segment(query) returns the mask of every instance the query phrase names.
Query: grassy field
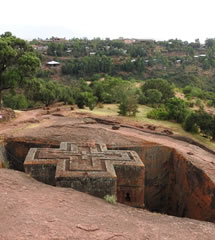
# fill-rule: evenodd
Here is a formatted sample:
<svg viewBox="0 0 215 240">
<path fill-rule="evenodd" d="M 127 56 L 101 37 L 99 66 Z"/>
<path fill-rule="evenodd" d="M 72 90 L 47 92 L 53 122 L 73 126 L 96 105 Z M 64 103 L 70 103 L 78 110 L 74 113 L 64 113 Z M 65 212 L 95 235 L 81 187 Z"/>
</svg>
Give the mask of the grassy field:
<svg viewBox="0 0 215 240">
<path fill-rule="evenodd" d="M 189 137 L 211 148 L 211 149 L 215 149 L 215 143 L 210 142 L 210 140 L 205 138 L 204 138 L 198 134 L 192 134 L 185 131 L 183 129 L 180 124 L 174 123 L 176 122 L 165 121 L 155 120 L 147 118 L 147 114 L 152 108 L 143 105 L 139 105 L 138 110 L 139 111 L 136 116 L 137 117 L 122 117 L 126 119 L 127 119 L 142 123 L 143 124 L 150 124 L 158 126 L 172 130 L 175 134 L 178 134 Z M 102 108 L 97 107 L 92 111 L 91 112 L 88 108 L 82 109 L 77 110 L 77 111 L 82 112 L 90 112 L 97 115 L 102 116 L 118 116 L 118 105 L 116 104 L 104 104 Z"/>
</svg>

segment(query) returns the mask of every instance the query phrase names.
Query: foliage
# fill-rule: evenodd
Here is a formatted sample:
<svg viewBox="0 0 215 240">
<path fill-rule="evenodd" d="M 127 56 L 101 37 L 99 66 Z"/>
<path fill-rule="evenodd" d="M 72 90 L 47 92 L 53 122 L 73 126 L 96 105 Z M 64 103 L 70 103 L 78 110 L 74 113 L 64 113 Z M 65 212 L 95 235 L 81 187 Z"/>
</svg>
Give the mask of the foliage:
<svg viewBox="0 0 215 240">
<path fill-rule="evenodd" d="M 184 100 L 180 99 L 174 97 L 174 98 L 169 99 L 167 103 L 161 107 L 159 108 L 154 109 L 148 113 L 147 117 L 149 118 L 163 120 L 173 120 L 181 124 L 189 113 L 189 110 Z"/>
<path fill-rule="evenodd" d="M 53 103 L 58 101 L 62 101 L 66 104 L 74 104 L 74 93 L 70 87 L 64 86 L 56 82 L 50 80 L 46 80 L 35 78 L 31 80 L 30 79 L 27 83 L 27 87 L 25 89 L 25 94 L 28 99 L 28 100 L 38 102 L 36 101 L 40 101 L 47 106 Z"/>
<path fill-rule="evenodd" d="M 8 89 L 15 88 L 19 85 L 23 84 L 26 77 L 31 77 L 36 71 L 40 64 L 40 60 L 33 51 L 33 49 L 27 43 L 27 42 L 21 39 L 17 38 L 7 31 L 6 33 L 0 36 L 0 65 L 2 66 L 0 69 L 0 108 L 1 104 L 2 91 Z"/>
<path fill-rule="evenodd" d="M 188 114 L 189 113 L 189 109 L 188 109 L 187 105 L 184 100 L 177 98 L 172 98 L 170 99 L 169 99 L 166 105 L 166 107 L 168 114 L 168 119 L 170 120 L 174 120 L 179 123 L 182 123 Z"/>
<path fill-rule="evenodd" d="M 190 85 L 187 85 L 183 90 L 183 94 L 184 92 L 185 96 L 189 97 L 187 96 L 202 98 L 200 99 L 204 98 L 204 94 L 203 90 L 197 87 L 194 87 Z"/>
<path fill-rule="evenodd" d="M 127 116 L 136 116 L 136 114 L 138 111 L 137 99 L 133 96 L 129 96 L 124 98 L 123 99 L 120 103 L 119 108 L 119 115 L 125 116 L 129 115 Z"/>
<path fill-rule="evenodd" d="M 118 110 L 119 115 L 126 116 L 136 116 L 136 114 L 138 111 L 138 107 L 137 102 L 138 104 L 137 98 L 135 94 L 135 88 L 131 88 L 125 89 L 121 89 L 121 94 L 122 92 L 119 108 L 119 112 Z"/>
<path fill-rule="evenodd" d="M 171 99 L 174 95 L 173 87 L 168 82 L 168 81 L 163 79 L 157 78 L 158 79 L 154 79 L 146 80 L 142 87 L 142 90 L 145 95 L 146 95 L 148 90 L 152 89 L 156 89 L 158 91 L 162 94 L 161 101 L 162 102 L 167 102 L 170 97 Z M 158 92 L 157 93 L 158 95 Z"/>
<path fill-rule="evenodd" d="M 105 195 L 104 200 L 109 203 L 114 204 L 116 204 L 117 200 L 116 196 L 114 195 Z"/>
<path fill-rule="evenodd" d="M 197 121 L 197 123 L 202 133 L 203 133 L 208 136 L 211 136 L 214 141 L 215 139 L 215 116 L 208 113 L 204 111 L 200 111 L 196 113 Z"/>
<path fill-rule="evenodd" d="M 148 99 L 143 93 L 139 93 L 141 94 L 138 94 L 138 103 L 144 105 L 148 103 Z"/>
<path fill-rule="evenodd" d="M 147 114 L 147 118 L 158 120 L 168 120 L 168 113 L 164 107 L 161 107 L 153 109 Z"/>
<path fill-rule="evenodd" d="M 146 102 L 149 104 L 156 104 L 160 103 L 162 98 L 162 94 L 159 90 L 155 89 L 147 89 L 145 95 L 146 93 Z"/>
<path fill-rule="evenodd" d="M 200 132 L 208 136 L 212 137 L 212 140 L 215 140 L 215 116 L 208 113 L 204 111 L 200 110 L 200 111 L 194 113 L 194 112 L 187 116 L 183 125 L 184 129 L 187 131 L 193 132 L 197 132 L 199 128 Z"/>
<path fill-rule="evenodd" d="M 184 129 L 185 130 L 189 132 L 196 133 L 198 132 L 197 118 L 196 113 L 192 112 L 189 112 L 191 113 L 187 115 L 184 122 L 183 121 L 183 125 L 182 125 Z"/>
<path fill-rule="evenodd" d="M 62 74 L 67 75 L 76 75 L 80 76 L 91 75 L 102 72 L 105 73 L 111 74 L 112 72 L 112 70 L 113 62 L 111 58 L 105 56 L 99 57 L 101 56 L 85 56 L 84 58 L 80 59 L 76 59 L 65 62 L 65 63 L 62 67 Z"/>
<path fill-rule="evenodd" d="M 123 80 L 120 78 L 106 76 L 105 79 L 100 79 L 102 80 L 95 81 L 91 84 L 91 88 L 93 92 L 93 94 L 97 97 L 99 102 L 108 103 L 119 103 L 124 96 L 125 95 L 124 92 L 132 89 L 133 92 L 136 87 L 135 88 L 135 83 Z"/>
<path fill-rule="evenodd" d="M 48 47 L 47 54 L 51 56 L 62 56 L 64 55 L 65 45 L 62 43 L 58 43 L 52 42 L 48 44 Z"/>
<path fill-rule="evenodd" d="M 51 75 L 52 74 L 50 70 L 44 70 L 41 69 L 37 72 L 36 77 L 39 78 L 49 78 Z"/>
<path fill-rule="evenodd" d="M 76 103 L 79 108 L 84 108 L 84 106 L 88 106 L 90 110 L 93 110 L 95 107 L 97 103 L 97 97 L 95 96 L 90 92 L 81 92 L 77 95 L 76 99 Z"/>
<path fill-rule="evenodd" d="M 26 98 L 23 94 L 17 95 L 7 94 L 9 95 L 4 95 L 3 98 L 3 103 L 4 107 L 8 107 L 14 109 L 21 109 L 19 110 L 27 109 L 29 104 L 27 99 Z"/>
</svg>

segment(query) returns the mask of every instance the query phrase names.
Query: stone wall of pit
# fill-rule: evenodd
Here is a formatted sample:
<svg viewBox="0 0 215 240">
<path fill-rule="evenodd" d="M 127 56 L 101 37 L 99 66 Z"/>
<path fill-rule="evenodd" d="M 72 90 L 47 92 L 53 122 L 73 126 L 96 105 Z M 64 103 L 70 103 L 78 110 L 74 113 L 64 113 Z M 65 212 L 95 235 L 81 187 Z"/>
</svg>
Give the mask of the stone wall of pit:
<svg viewBox="0 0 215 240">
<path fill-rule="evenodd" d="M 109 146 L 109 149 L 118 149 L 127 150 L 127 149 L 136 151 L 145 165 L 145 188 L 144 193 L 145 203 L 145 207 L 150 210 L 180 217 L 187 217 L 200 220 L 215 222 L 215 184 L 203 171 L 195 166 L 184 156 L 182 154 L 171 148 L 159 145 L 147 145 L 143 146 L 129 146 L 123 147 Z"/>
<path fill-rule="evenodd" d="M 3 144 L 0 144 L 0 168 L 2 168 L 8 164 L 8 162 L 5 148 Z"/>
<path fill-rule="evenodd" d="M 30 148 L 58 148 L 60 144 L 61 143 L 54 143 L 48 142 L 44 140 L 32 140 L 20 138 L 11 138 L 13 139 L 8 139 L 6 145 L 5 143 L 5 148 L 7 153 L 7 157 L 9 164 L 9 168 L 25 172 L 24 167 L 24 162 Z"/>
</svg>

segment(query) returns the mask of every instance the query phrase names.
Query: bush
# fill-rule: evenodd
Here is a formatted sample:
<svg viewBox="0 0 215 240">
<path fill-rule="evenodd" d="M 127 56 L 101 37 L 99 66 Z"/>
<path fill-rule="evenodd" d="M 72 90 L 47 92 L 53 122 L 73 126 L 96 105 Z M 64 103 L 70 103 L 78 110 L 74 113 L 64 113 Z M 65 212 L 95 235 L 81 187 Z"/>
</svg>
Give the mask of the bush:
<svg viewBox="0 0 215 240">
<path fill-rule="evenodd" d="M 178 122 L 178 123 L 182 123 L 188 114 L 189 112 L 189 110 L 185 102 L 181 99 L 175 98 L 170 98 L 167 103 L 162 107 L 154 109 L 147 114 L 147 117 L 152 119 L 163 120 L 174 120 Z"/>
<path fill-rule="evenodd" d="M 143 93 L 139 95 L 138 99 L 138 103 L 142 105 L 148 104 L 147 103 L 147 98 Z"/>
<path fill-rule="evenodd" d="M 143 86 L 142 85 L 142 90 L 145 95 L 146 95 L 147 91 L 150 89 L 158 90 L 162 95 L 161 96 L 161 101 L 163 102 L 167 102 L 168 99 L 174 97 L 174 93 L 173 86 L 166 80 L 158 78 L 159 79 L 154 79 L 146 80 Z M 158 94 L 157 91 L 156 94 Z"/>
<path fill-rule="evenodd" d="M 90 92 L 81 92 L 83 93 L 79 93 L 76 98 L 76 103 L 78 107 L 83 109 L 85 107 L 83 106 L 88 106 L 90 110 L 93 110 L 95 107 L 97 103 L 98 98 L 95 96 Z"/>
<path fill-rule="evenodd" d="M 8 107 L 14 109 L 18 109 L 22 110 L 23 109 L 27 109 L 29 105 L 28 101 L 24 95 L 23 94 L 17 95 L 8 94 L 3 97 L 3 102 L 5 107 Z"/>
<path fill-rule="evenodd" d="M 97 108 L 101 108 L 100 109 L 104 108 L 104 107 L 103 103 L 99 102 L 97 105 Z"/>
<path fill-rule="evenodd" d="M 168 113 L 164 107 L 160 107 L 162 108 L 157 108 L 152 110 L 147 114 L 147 118 L 158 120 L 168 120 Z"/>
<path fill-rule="evenodd" d="M 186 117 L 185 122 L 184 120 L 182 127 L 183 125 L 184 130 L 189 132 L 196 133 L 198 132 L 197 117 L 196 113 L 193 112 L 191 113 Z"/>
<path fill-rule="evenodd" d="M 115 204 L 116 204 L 117 200 L 116 196 L 114 195 L 106 195 L 104 198 L 104 200 L 108 202 L 108 203 Z"/>
<path fill-rule="evenodd" d="M 51 75 L 52 74 L 50 70 L 41 70 L 41 69 L 37 72 L 36 77 L 39 78 L 49 78 Z"/>
<path fill-rule="evenodd" d="M 170 99 L 169 99 L 166 105 L 166 107 L 168 114 L 168 119 L 170 120 L 174 120 L 178 122 L 178 123 L 182 123 L 188 114 L 189 112 L 189 110 L 185 101 L 181 99 L 177 98 L 172 98 Z"/>
<path fill-rule="evenodd" d="M 207 105 L 209 107 L 213 107 L 213 101 L 212 100 L 208 100 Z"/>
<path fill-rule="evenodd" d="M 155 89 L 149 89 L 146 91 L 147 103 L 151 104 L 155 104 L 160 103 L 162 98 L 162 94 L 159 90 Z"/>
<path fill-rule="evenodd" d="M 198 99 L 200 98 L 196 99 L 196 101 L 195 105 L 199 107 L 202 105 L 200 104 L 202 104 L 200 99 Z"/>
<path fill-rule="evenodd" d="M 194 106 L 194 102 L 188 101 L 190 102 L 187 102 L 188 107 L 193 108 Z"/>
</svg>

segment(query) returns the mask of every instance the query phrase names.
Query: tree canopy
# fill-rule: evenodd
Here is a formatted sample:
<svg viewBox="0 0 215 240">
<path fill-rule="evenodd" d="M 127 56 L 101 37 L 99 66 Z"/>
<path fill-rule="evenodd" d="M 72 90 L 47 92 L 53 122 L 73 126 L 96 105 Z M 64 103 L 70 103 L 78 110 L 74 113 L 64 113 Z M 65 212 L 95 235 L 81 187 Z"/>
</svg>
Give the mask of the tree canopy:
<svg viewBox="0 0 215 240">
<path fill-rule="evenodd" d="M 147 95 L 148 91 L 152 89 L 154 89 L 158 90 L 161 94 L 161 102 L 167 102 L 170 98 L 174 97 L 174 91 L 172 85 L 168 83 L 168 81 L 163 79 L 157 78 L 158 79 L 154 79 L 146 80 L 143 86 L 142 85 L 142 90 L 145 95 Z"/>
<path fill-rule="evenodd" d="M 26 41 L 23 40 L 14 36 L 10 32 L 6 32 L 6 33 L 0 36 L 0 109 L 1 107 L 2 91 L 9 89 L 14 88 L 23 83 L 26 77 L 31 77 L 36 71 L 40 64 L 40 60 L 39 59 L 34 52 L 32 47 L 29 46 Z"/>
</svg>

